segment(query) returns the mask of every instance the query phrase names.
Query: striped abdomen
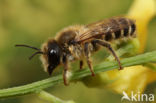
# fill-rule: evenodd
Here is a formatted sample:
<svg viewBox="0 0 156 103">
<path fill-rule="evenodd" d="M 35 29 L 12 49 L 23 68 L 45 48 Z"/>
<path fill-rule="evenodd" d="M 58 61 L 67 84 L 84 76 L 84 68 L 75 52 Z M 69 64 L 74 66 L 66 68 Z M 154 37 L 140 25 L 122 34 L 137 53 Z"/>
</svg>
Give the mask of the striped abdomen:
<svg viewBox="0 0 156 103">
<path fill-rule="evenodd" d="M 106 29 L 107 33 L 106 31 L 105 35 L 101 36 L 103 37 L 101 38 L 107 41 L 115 40 L 120 38 L 129 37 L 135 37 L 136 35 L 135 30 L 136 32 L 136 26 L 134 21 L 130 19 L 126 18 L 112 18 L 114 19 L 110 19 L 108 23 L 107 21 L 107 24 L 103 24 L 103 27 L 108 29 Z"/>
</svg>

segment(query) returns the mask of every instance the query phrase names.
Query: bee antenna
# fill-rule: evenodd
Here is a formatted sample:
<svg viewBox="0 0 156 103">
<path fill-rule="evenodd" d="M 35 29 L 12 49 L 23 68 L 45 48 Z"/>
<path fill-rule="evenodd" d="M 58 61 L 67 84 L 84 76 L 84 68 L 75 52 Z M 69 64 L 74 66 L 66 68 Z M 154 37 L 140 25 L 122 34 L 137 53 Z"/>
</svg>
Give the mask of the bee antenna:
<svg viewBox="0 0 156 103">
<path fill-rule="evenodd" d="M 29 60 L 31 60 L 35 55 L 40 54 L 45 54 L 43 52 L 39 51 L 36 52 L 29 57 Z"/>
<path fill-rule="evenodd" d="M 18 44 L 14 46 L 17 47 L 24 47 L 31 48 L 35 50 L 36 50 L 38 51 L 33 54 L 31 54 L 33 55 L 29 57 L 29 60 L 31 60 L 35 55 L 40 54 L 44 54 L 41 50 L 35 47 L 23 44 Z"/>
<path fill-rule="evenodd" d="M 23 47 L 32 48 L 32 49 L 40 51 L 40 49 L 38 49 L 38 48 L 27 45 L 22 44 L 18 44 L 14 46 L 17 47 Z"/>
</svg>

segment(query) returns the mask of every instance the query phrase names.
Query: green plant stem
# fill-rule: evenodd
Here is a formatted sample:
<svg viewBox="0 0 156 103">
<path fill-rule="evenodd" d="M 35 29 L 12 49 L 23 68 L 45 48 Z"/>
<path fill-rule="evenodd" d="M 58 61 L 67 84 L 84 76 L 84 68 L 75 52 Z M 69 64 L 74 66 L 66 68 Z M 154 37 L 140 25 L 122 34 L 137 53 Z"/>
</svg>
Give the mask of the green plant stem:
<svg viewBox="0 0 156 103">
<path fill-rule="evenodd" d="M 76 103 L 73 101 L 66 101 L 62 100 L 57 97 L 56 97 L 51 94 L 44 91 L 42 91 L 38 93 L 38 96 L 42 99 L 48 101 L 52 103 Z"/>
<path fill-rule="evenodd" d="M 62 74 L 55 76 L 50 78 L 39 81 L 29 84 L 21 86 L 9 88 L 7 89 L 1 89 L 0 92 L 0 98 L 3 98 L 17 96 L 24 95 L 32 93 L 40 92 L 43 89 L 54 86 L 55 85 L 63 82 Z M 121 61 L 122 67 L 125 67 L 137 65 L 149 62 L 156 62 L 156 51 L 151 52 L 147 53 L 132 57 L 126 58 L 122 60 Z M 95 74 L 96 73 L 102 72 L 118 68 L 118 65 L 116 61 L 110 61 L 108 62 L 103 62 L 95 66 L 94 67 Z M 81 70 L 73 72 L 71 79 L 72 80 L 79 79 L 92 74 L 90 72 L 88 68 Z"/>
</svg>

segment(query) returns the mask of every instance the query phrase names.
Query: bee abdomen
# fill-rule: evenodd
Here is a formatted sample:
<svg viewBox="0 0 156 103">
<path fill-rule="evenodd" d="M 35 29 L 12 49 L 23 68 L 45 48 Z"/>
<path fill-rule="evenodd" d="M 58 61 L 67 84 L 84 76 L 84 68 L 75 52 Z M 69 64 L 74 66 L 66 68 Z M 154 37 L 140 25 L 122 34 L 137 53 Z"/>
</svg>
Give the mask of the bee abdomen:
<svg viewBox="0 0 156 103">
<path fill-rule="evenodd" d="M 134 21 L 130 19 L 125 18 L 122 18 L 118 19 L 118 20 L 120 27 L 120 29 L 124 30 L 123 31 L 123 35 L 124 37 L 131 36 L 133 35 L 136 29 L 136 26 Z"/>
<path fill-rule="evenodd" d="M 134 21 L 130 19 L 124 18 L 115 18 L 110 20 L 110 25 L 109 25 L 111 29 L 106 33 L 103 39 L 107 41 L 115 40 L 117 39 L 124 38 L 133 37 L 135 36 L 136 26 Z"/>
</svg>

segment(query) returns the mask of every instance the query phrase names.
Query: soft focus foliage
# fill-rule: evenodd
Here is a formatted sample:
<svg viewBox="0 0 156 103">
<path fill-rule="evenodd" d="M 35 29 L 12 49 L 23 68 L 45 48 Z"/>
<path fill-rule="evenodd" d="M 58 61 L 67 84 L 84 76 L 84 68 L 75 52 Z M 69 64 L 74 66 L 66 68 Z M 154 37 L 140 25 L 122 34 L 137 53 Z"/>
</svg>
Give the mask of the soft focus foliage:
<svg viewBox="0 0 156 103">
<path fill-rule="evenodd" d="M 85 24 L 89 23 L 106 18 L 114 16 L 126 15 L 129 10 L 128 17 L 129 16 L 137 20 L 138 28 L 139 39 L 141 43 L 140 53 L 144 49 L 147 51 L 156 50 L 155 42 L 156 43 L 155 39 L 156 29 L 155 31 L 156 22 L 156 18 L 152 18 L 156 9 L 155 8 L 154 0 L 89 0 L 37 0 L 1 0 L 0 3 L 0 72 L 0 88 L 5 88 L 20 85 L 27 84 L 39 80 L 43 79 L 48 77 L 48 74 L 44 73 L 43 69 L 39 60 L 36 56 L 33 60 L 29 61 L 27 59 L 34 51 L 30 49 L 22 48 L 15 48 L 14 45 L 19 43 L 23 44 L 27 44 L 38 47 L 49 37 L 53 37 L 59 30 L 67 26 L 77 24 Z M 66 87 L 63 85 L 59 85 L 48 90 L 53 94 L 58 97 L 65 100 L 73 100 L 79 103 L 102 103 L 103 101 L 107 103 L 120 103 L 121 95 L 114 93 L 106 89 L 88 88 L 79 82 L 77 83 L 71 83 L 70 86 Z M 138 84 L 138 88 L 141 88 L 141 92 L 147 87 L 151 82 L 155 81 L 154 75 L 153 71 L 142 66 L 138 66 L 136 67 L 128 67 L 133 69 L 126 69 L 120 72 L 116 70 L 110 73 L 102 75 L 98 75 L 94 79 L 98 82 L 98 78 L 102 78 L 101 81 L 104 85 L 107 84 L 114 83 L 111 85 L 107 85 L 111 90 L 113 89 L 119 93 L 125 87 L 130 87 L 129 91 L 130 90 L 136 89 L 136 86 L 132 84 Z M 45 101 L 41 100 L 34 95 L 30 95 L 28 96 L 18 97 L 4 100 L 0 100 L 0 103 L 48 103 Z M 94 59 L 96 59 L 95 64 L 101 61 L 106 57 L 107 53 L 103 49 L 100 53 L 95 54 Z M 130 10 L 129 9 L 134 2 L 140 6 L 136 6 L 134 5 Z M 77 63 L 74 63 L 72 67 L 78 69 Z M 139 7 L 145 4 L 148 4 L 148 6 L 141 7 Z M 146 12 L 141 12 L 141 10 L 146 9 Z M 146 40 L 148 45 L 145 49 Z M 58 71 L 61 72 L 62 68 L 60 67 Z M 138 82 L 132 78 L 137 78 Z M 153 83 L 155 90 L 156 85 Z M 128 75 L 126 79 L 125 75 Z M 130 81 L 127 84 L 127 80 Z M 149 25 L 147 28 L 147 23 Z M 148 33 L 146 32 L 148 28 Z M 138 70 L 134 72 L 137 68 Z M 89 79 L 88 82 L 92 80 Z M 136 2 L 143 2 L 139 3 Z M 103 77 L 105 80 L 104 82 Z"/>
</svg>

